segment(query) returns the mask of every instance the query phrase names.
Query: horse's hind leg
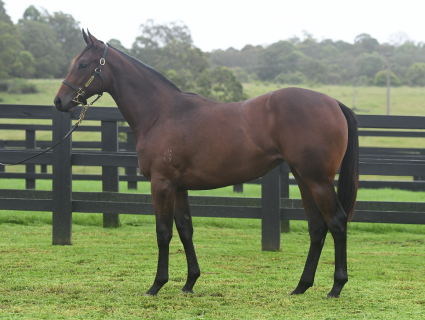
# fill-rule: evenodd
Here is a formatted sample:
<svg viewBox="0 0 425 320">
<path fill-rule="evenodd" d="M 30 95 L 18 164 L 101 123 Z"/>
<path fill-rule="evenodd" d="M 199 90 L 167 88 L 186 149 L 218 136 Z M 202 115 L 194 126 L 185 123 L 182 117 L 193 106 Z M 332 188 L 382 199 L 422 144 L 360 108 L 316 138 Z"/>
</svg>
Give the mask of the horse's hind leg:
<svg viewBox="0 0 425 320">
<path fill-rule="evenodd" d="M 317 205 L 321 212 L 334 239 L 335 261 L 334 283 L 332 288 L 327 297 L 339 297 L 341 291 L 343 287 L 348 280 L 347 269 L 347 255 L 346 251 L 347 239 L 347 227 L 348 217 L 341 205 L 337 197 L 333 184 L 333 179 L 322 179 L 322 182 L 306 181 L 306 182 L 310 189 Z"/>
<path fill-rule="evenodd" d="M 326 222 L 318 207 L 317 206 L 313 196 L 308 186 L 295 170 L 291 167 L 292 172 L 297 181 L 302 197 L 303 206 L 307 215 L 310 239 L 310 247 L 304 270 L 298 285 L 294 291 L 290 294 L 302 294 L 313 285 L 318 262 L 320 257 L 327 233 L 328 227 Z"/>
<path fill-rule="evenodd" d="M 193 236 L 193 226 L 191 217 L 187 191 L 179 191 L 176 196 L 175 215 L 174 219 L 175 219 L 177 229 L 182 243 L 184 247 L 185 252 L 187 261 L 188 271 L 187 281 L 185 285 L 182 290 L 182 292 L 188 292 L 193 293 L 193 287 L 196 281 L 200 275 L 200 271 L 196 256 L 192 238 Z"/>
</svg>

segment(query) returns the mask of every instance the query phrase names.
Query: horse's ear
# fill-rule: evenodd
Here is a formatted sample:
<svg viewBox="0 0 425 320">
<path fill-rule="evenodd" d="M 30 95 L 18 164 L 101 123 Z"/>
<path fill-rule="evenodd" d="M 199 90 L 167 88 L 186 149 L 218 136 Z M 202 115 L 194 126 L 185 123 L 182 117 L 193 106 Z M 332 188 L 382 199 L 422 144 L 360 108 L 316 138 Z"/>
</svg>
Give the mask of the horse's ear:
<svg viewBox="0 0 425 320">
<path fill-rule="evenodd" d="M 82 31 L 82 35 L 84 40 L 87 46 L 89 44 L 89 40 L 87 35 L 84 30 L 83 28 Z"/>
<path fill-rule="evenodd" d="M 88 35 L 91 42 L 92 43 L 96 46 L 101 44 L 101 41 L 100 41 L 92 35 L 90 33 L 88 29 L 87 28 Z"/>
</svg>

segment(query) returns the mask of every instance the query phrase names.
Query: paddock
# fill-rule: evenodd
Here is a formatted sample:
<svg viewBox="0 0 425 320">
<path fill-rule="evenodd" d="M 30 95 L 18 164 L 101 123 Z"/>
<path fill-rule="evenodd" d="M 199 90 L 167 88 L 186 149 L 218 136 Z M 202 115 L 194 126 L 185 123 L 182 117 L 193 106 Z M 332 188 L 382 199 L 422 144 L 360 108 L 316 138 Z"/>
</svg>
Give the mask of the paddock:
<svg viewBox="0 0 425 320">
<path fill-rule="evenodd" d="M 326 243 L 314 286 L 303 296 L 292 297 L 288 295 L 295 285 L 302 270 L 309 242 L 306 223 L 300 200 L 291 198 L 292 180 L 284 166 L 252 184 L 265 193 L 267 197 L 259 198 L 191 196 L 195 229 L 195 244 L 203 271 L 195 295 L 177 295 L 185 278 L 183 248 L 175 235 L 171 243 L 170 284 L 155 299 L 143 298 L 145 288 L 154 274 L 157 254 L 152 205 L 150 195 L 116 193 L 118 182 L 124 180 L 129 190 L 139 181 L 145 180 L 135 169 L 137 161 L 130 140 L 118 142 L 118 132 L 127 134 L 128 128 L 117 125 L 122 119 L 117 109 L 95 107 L 88 112 L 88 120 L 100 121 L 101 125 L 91 129 L 103 131 L 103 141 L 79 142 L 66 141 L 59 154 L 49 153 L 30 163 L 22 173 L 0 172 L 1 179 L 25 179 L 26 190 L 1 190 L 0 209 L 2 213 L 15 216 L 16 220 L 0 224 L 2 258 L 1 312 L 38 316 L 113 317 L 192 317 L 217 318 L 326 317 L 336 314 L 345 318 L 362 318 L 396 317 L 423 318 L 425 281 L 422 270 L 424 255 L 423 244 L 425 206 L 423 202 L 358 201 L 354 222 L 349 226 L 348 261 L 350 278 L 341 301 L 324 299 L 333 270 L 333 249 L 331 237 Z M 423 190 L 424 162 L 422 150 L 412 150 L 407 147 L 403 150 L 361 149 L 361 175 L 413 176 L 412 181 L 362 180 L 359 187 L 386 187 L 411 190 Z M 54 118 L 51 126 L 14 127 L 28 132 L 26 141 L 4 141 L 0 153 L 0 161 L 15 161 L 31 155 L 48 146 L 48 142 L 38 143 L 36 137 L 37 130 L 53 130 L 56 140 L 79 114 L 77 109 L 73 114 L 60 114 L 61 119 Z M 359 134 L 396 135 L 423 138 L 425 126 L 423 117 L 358 116 L 363 128 Z M 56 180 L 60 183 L 75 180 L 102 181 L 102 191 L 83 192 L 68 185 L 64 192 L 58 195 L 49 190 L 33 190 L 39 180 Z M 57 112 L 46 106 L 0 106 L 0 118 L 50 119 Z M 100 165 L 104 167 L 102 175 L 72 175 L 72 165 Z M 291 220 L 289 233 L 280 233 L 281 221 Z M 64 175 L 55 175 L 55 166 L 67 167 Z M 265 240 L 273 245 L 269 252 L 260 251 Z M 48 166 L 46 172 L 36 169 L 35 165 Z M 129 168 L 120 176 L 117 167 Z M 73 243 L 73 246 L 51 246 L 57 244 Z M 57 227 L 51 213 L 60 219 Z M 119 220 L 120 228 L 101 228 L 117 226 Z"/>
</svg>

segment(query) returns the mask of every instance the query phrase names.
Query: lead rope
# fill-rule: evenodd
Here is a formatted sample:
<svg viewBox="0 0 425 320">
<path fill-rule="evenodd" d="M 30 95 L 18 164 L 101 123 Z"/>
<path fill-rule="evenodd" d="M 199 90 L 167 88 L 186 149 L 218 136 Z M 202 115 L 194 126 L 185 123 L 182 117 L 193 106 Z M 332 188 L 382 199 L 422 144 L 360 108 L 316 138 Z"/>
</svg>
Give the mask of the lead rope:
<svg viewBox="0 0 425 320">
<path fill-rule="evenodd" d="M 8 164 L 0 163 L 0 165 L 5 166 L 12 166 L 20 164 L 46 153 L 54 148 L 62 142 L 69 136 L 73 133 L 82 122 L 89 107 L 95 103 L 103 94 L 104 90 L 104 78 L 101 72 L 101 67 L 105 65 L 105 58 L 108 47 L 106 43 L 102 58 L 100 60 L 99 66 L 95 70 L 95 71 L 89 80 L 84 86 L 83 88 L 78 88 L 71 84 L 67 81 L 63 79 L 63 83 L 67 85 L 76 91 L 77 95 L 73 99 L 73 101 L 82 104 L 82 109 L 78 120 L 67 134 L 56 144 L 40 153 L 21 161 L 12 164 Z M 95 100 L 88 104 L 85 98 L 85 91 L 97 75 L 102 79 L 102 93 L 98 94 Z M 85 104 L 79 101 L 79 96 L 82 96 L 85 102 Z"/>
</svg>

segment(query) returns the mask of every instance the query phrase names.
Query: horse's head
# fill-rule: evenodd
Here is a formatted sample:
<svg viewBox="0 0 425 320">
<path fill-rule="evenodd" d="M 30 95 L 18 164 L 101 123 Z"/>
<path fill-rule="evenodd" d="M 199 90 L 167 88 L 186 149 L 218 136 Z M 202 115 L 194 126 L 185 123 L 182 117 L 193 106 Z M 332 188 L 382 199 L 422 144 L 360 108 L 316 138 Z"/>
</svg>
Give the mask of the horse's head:
<svg viewBox="0 0 425 320">
<path fill-rule="evenodd" d="M 96 94 L 101 95 L 106 87 L 104 76 L 104 72 L 107 67 L 105 66 L 105 58 L 107 47 L 104 43 L 98 40 L 88 32 L 88 36 L 83 29 L 82 32 L 86 46 L 78 56 L 73 60 L 70 72 L 60 87 L 54 99 L 54 103 L 58 111 L 67 112 L 72 112 L 79 103 L 87 104 L 87 99 Z"/>
</svg>

